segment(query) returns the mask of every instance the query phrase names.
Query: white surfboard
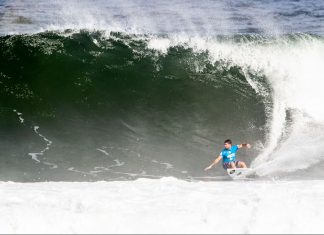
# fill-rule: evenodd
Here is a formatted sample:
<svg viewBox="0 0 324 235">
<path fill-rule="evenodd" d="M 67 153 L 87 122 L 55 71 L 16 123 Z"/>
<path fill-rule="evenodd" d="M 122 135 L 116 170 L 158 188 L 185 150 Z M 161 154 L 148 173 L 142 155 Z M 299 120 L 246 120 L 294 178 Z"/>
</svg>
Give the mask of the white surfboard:
<svg viewBox="0 0 324 235">
<path fill-rule="evenodd" d="M 227 169 L 227 172 L 229 176 L 233 179 L 243 179 L 247 177 L 252 175 L 253 173 L 253 169 L 249 168 L 236 168 L 234 169 Z"/>
</svg>

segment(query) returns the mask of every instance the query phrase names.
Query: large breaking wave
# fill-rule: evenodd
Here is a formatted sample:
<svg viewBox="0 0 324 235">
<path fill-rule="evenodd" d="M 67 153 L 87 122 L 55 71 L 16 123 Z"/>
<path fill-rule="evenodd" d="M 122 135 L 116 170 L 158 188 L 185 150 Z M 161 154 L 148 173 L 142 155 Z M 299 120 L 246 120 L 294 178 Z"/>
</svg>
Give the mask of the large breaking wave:
<svg viewBox="0 0 324 235">
<path fill-rule="evenodd" d="M 188 178 L 207 175 L 202 169 L 221 151 L 223 139 L 232 138 L 234 142 L 251 142 L 254 147 L 250 150 L 241 150 L 239 157 L 255 168 L 259 176 L 288 176 L 292 172 L 299 177 L 318 177 L 324 156 L 321 144 L 324 140 L 322 93 L 324 86 L 324 42 L 322 38 L 306 34 L 285 35 L 278 37 L 270 37 L 254 35 L 221 36 L 210 38 L 175 36 L 134 35 L 115 32 L 107 33 L 103 31 L 68 31 L 62 32 L 48 32 L 36 34 L 4 36 L 0 38 L 0 93 L 1 157 L 0 172 L 2 180 L 33 181 L 56 180 L 96 180 L 131 179 L 139 177 L 151 177 L 174 176 L 180 178 Z M 219 166 L 211 175 L 222 176 L 223 172 Z"/>
</svg>

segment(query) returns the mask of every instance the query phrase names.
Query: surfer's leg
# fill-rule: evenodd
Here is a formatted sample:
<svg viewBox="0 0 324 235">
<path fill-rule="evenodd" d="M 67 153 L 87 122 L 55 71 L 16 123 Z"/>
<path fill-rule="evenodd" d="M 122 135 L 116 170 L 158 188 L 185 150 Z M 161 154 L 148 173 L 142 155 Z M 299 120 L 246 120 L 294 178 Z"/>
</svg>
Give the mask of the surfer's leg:
<svg viewBox="0 0 324 235">
<path fill-rule="evenodd" d="M 247 168 L 246 164 L 242 161 L 237 161 L 236 164 L 238 168 Z"/>
<path fill-rule="evenodd" d="M 235 169 L 236 168 L 235 163 L 236 162 L 226 162 L 228 163 L 223 163 L 223 167 L 225 170 L 230 169 Z"/>
<path fill-rule="evenodd" d="M 236 168 L 235 163 L 236 162 L 230 162 L 230 167 L 231 169 Z"/>
</svg>

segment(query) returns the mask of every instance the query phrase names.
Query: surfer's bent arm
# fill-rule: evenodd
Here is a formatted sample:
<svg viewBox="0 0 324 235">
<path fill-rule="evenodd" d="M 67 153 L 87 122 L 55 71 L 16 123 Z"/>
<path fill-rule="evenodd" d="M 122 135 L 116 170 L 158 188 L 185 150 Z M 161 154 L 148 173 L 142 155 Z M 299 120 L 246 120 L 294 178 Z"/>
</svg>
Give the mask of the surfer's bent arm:
<svg viewBox="0 0 324 235">
<path fill-rule="evenodd" d="M 237 144 L 238 148 L 246 147 L 247 148 L 251 148 L 251 145 L 247 143 L 243 143 L 239 145 L 238 146 Z"/>
<path fill-rule="evenodd" d="M 205 168 L 205 170 L 209 170 L 210 169 L 219 162 L 222 158 L 221 154 L 220 156 L 219 156 L 213 161 L 211 165 Z"/>
</svg>

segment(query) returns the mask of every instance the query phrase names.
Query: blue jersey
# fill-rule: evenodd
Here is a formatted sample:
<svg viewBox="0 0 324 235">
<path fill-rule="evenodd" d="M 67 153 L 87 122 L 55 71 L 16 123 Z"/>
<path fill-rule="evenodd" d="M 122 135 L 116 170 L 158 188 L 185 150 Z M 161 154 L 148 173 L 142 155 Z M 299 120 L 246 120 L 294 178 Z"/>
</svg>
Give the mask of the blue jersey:
<svg viewBox="0 0 324 235">
<path fill-rule="evenodd" d="M 220 156 L 222 156 L 223 162 L 224 163 L 234 162 L 236 159 L 236 153 L 238 149 L 238 147 L 239 146 L 235 145 L 233 146 L 229 149 L 224 148 L 220 153 Z"/>
</svg>

